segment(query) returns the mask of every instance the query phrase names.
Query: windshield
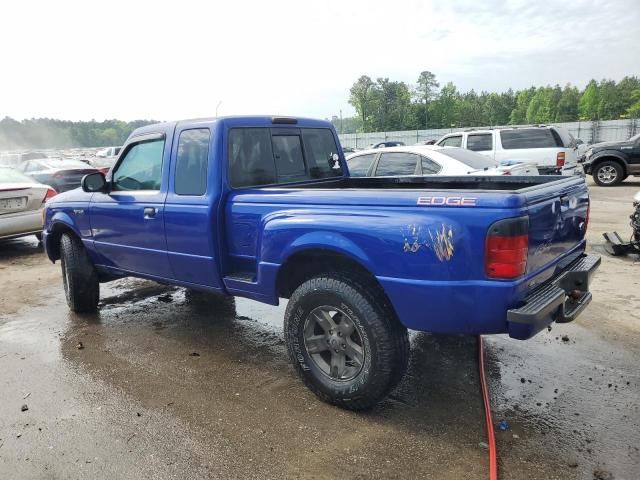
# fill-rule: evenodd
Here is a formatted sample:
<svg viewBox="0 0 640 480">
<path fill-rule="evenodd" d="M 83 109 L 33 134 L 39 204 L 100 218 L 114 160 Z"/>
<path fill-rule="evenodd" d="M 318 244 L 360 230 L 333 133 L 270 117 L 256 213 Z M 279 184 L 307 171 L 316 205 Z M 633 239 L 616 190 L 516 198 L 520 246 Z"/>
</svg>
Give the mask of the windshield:
<svg viewBox="0 0 640 480">
<path fill-rule="evenodd" d="M 34 180 L 15 170 L 11 168 L 0 167 L 0 184 L 17 183 L 35 183 Z"/>
<path fill-rule="evenodd" d="M 499 167 L 499 163 L 492 159 L 483 155 L 467 150 L 460 148 L 447 147 L 437 150 L 437 152 L 450 157 L 465 164 L 474 170 L 478 170 Z"/>
</svg>

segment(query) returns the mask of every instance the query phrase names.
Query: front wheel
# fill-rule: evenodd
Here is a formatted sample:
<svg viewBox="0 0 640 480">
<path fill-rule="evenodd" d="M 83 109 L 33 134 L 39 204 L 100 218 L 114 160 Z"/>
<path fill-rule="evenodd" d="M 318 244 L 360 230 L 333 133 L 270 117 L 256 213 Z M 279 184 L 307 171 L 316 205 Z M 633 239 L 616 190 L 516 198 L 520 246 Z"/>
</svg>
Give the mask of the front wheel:
<svg viewBox="0 0 640 480">
<path fill-rule="evenodd" d="M 598 164 L 593 171 L 592 175 L 595 183 L 600 186 L 613 186 L 618 184 L 623 181 L 624 173 L 622 167 L 620 164 L 614 161 L 605 161 Z"/>
<path fill-rule="evenodd" d="M 63 234 L 60 241 L 61 255 L 61 266 L 63 277 L 63 282 L 67 304 L 71 310 L 78 313 L 85 312 L 94 312 L 97 308 L 99 297 L 99 285 L 98 276 L 94 266 L 89 257 L 81 241 L 76 237 L 69 234 Z"/>
<path fill-rule="evenodd" d="M 325 275 L 308 280 L 295 290 L 288 303 L 285 315 L 285 336 L 290 358 L 302 380 L 323 401 L 353 410 L 370 408 L 385 397 L 399 382 L 407 368 L 409 352 L 407 329 L 399 323 L 392 309 L 369 288 L 354 279 Z"/>
</svg>

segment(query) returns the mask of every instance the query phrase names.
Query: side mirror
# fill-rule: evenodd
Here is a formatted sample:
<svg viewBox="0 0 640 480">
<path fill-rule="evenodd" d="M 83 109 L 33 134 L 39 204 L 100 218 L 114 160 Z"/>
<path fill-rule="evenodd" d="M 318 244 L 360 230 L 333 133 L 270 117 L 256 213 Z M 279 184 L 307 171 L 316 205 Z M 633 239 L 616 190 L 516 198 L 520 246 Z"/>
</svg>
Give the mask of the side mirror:
<svg viewBox="0 0 640 480">
<path fill-rule="evenodd" d="M 103 173 L 99 172 L 89 174 L 85 175 L 82 179 L 81 184 L 83 191 L 88 192 L 101 192 L 106 191 L 107 183 L 106 179 Z"/>
</svg>

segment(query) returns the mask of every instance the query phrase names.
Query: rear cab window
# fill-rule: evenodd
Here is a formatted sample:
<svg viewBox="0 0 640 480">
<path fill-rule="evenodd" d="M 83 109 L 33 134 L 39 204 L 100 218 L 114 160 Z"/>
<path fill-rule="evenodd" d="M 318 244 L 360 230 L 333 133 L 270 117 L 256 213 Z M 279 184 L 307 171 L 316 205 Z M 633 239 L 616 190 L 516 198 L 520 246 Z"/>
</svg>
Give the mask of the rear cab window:
<svg viewBox="0 0 640 480">
<path fill-rule="evenodd" d="M 563 147 L 562 141 L 557 133 L 547 128 L 521 128 L 523 129 L 503 130 L 500 133 L 502 148 L 507 150 L 512 149 L 556 148 Z"/>
<path fill-rule="evenodd" d="M 255 127 L 234 127 L 229 131 L 228 148 L 228 163 L 230 184 L 234 188 L 280 184 L 319 179 L 341 177 L 343 172 L 337 159 L 338 149 L 332 131 L 326 128 L 277 128 Z"/>
</svg>

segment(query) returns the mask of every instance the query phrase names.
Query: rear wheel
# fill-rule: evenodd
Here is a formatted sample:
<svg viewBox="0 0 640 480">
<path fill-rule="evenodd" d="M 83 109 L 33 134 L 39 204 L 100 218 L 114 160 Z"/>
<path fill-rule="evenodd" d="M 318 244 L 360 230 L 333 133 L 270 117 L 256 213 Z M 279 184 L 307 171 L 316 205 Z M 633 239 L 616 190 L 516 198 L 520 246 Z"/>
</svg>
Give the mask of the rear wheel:
<svg viewBox="0 0 640 480">
<path fill-rule="evenodd" d="M 356 280 L 330 275 L 323 275 L 308 280 L 295 290 L 289 301 L 285 315 L 285 336 L 290 358 L 302 380 L 322 400 L 348 409 L 357 410 L 369 408 L 381 400 L 397 385 L 407 368 L 409 352 L 407 329 L 400 324 L 391 308 L 373 294 L 372 290 Z"/>
<path fill-rule="evenodd" d="M 99 297 L 99 283 L 97 273 L 81 241 L 75 236 L 68 234 L 63 234 L 60 241 L 61 255 L 61 265 L 63 277 L 63 282 L 67 304 L 72 311 L 80 313 L 83 312 L 94 312 L 97 308 Z"/>
<path fill-rule="evenodd" d="M 594 180 L 597 185 L 604 186 L 613 186 L 622 182 L 624 174 L 622 166 L 618 162 L 612 161 L 604 161 L 598 164 L 597 164 L 592 174 Z"/>
</svg>

